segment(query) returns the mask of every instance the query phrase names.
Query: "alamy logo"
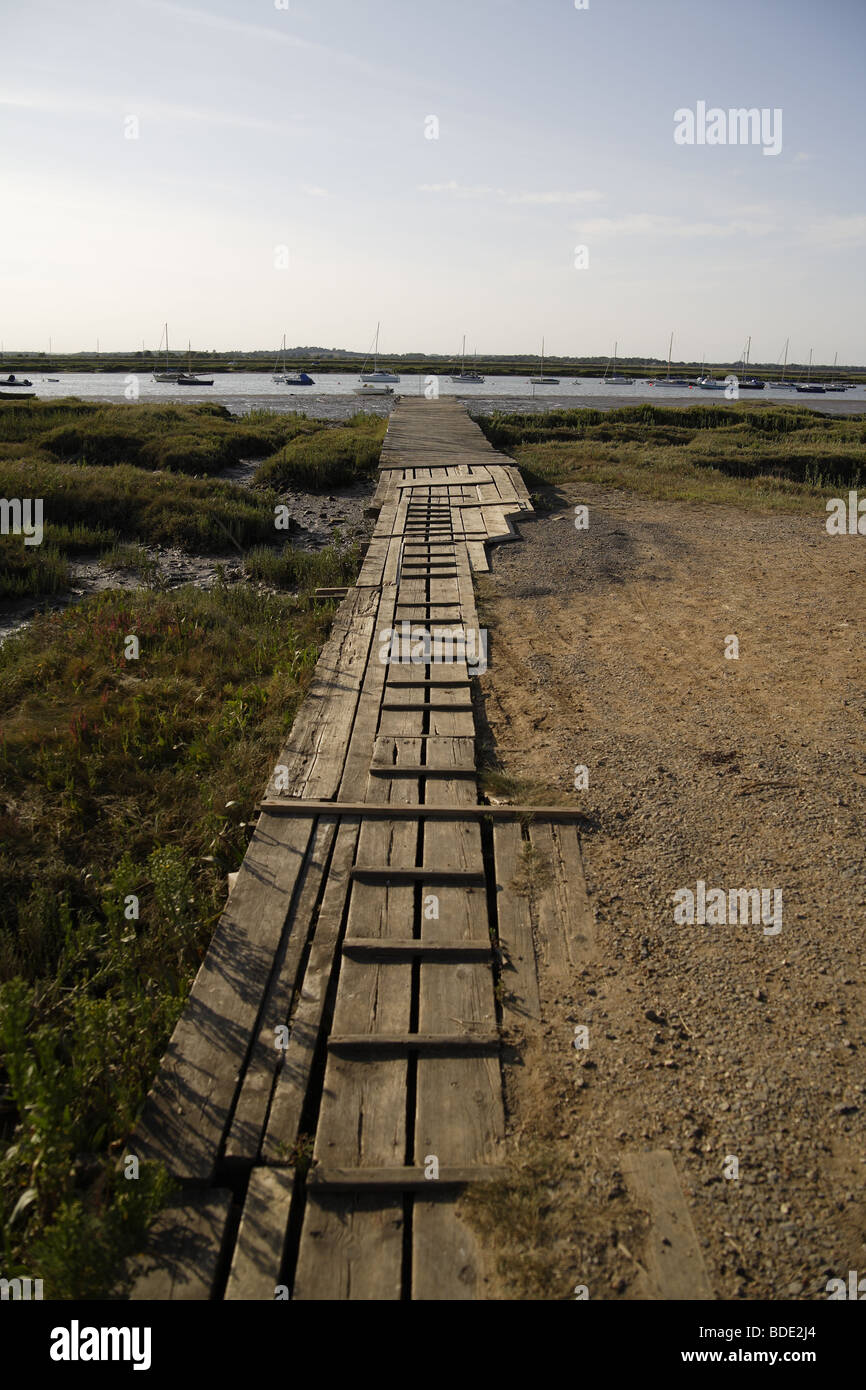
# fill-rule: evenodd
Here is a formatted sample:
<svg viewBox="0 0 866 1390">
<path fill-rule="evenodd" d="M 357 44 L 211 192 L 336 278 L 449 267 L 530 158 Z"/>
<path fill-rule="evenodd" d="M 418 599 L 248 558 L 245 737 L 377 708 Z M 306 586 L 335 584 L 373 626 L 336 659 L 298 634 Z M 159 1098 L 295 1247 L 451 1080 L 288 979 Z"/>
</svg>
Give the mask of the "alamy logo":
<svg viewBox="0 0 866 1390">
<path fill-rule="evenodd" d="M 763 935 L 777 935 L 782 929 L 782 889 L 707 888 L 704 881 L 698 880 L 695 893 L 689 888 L 679 888 L 674 893 L 674 921 L 678 924 L 721 925 L 742 923 L 763 924 Z"/>
<path fill-rule="evenodd" d="M 132 1361 L 134 1371 L 147 1370 L 151 1367 L 151 1344 L 152 1332 L 150 1327 L 101 1327 L 87 1326 L 81 1327 L 77 1319 L 73 1319 L 69 1327 L 58 1326 L 52 1329 L 49 1353 L 53 1361 Z"/>
<path fill-rule="evenodd" d="M 43 1280 L 25 1277 L 9 1279 L 0 1278 L 0 1301 L 26 1301 L 43 1299 Z"/>
<path fill-rule="evenodd" d="M 24 545 L 38 545 L 42 543 L 43 535 L 43 499 L 11 499 L 1 498 L 0 503 L 0 535 L 24 535 Z"/>
<path fill-rule="evenodd" d="M 847 506 L 843 498 L 831 498 L 826 503 L 826 510 L 829 514 L 825 524 L 826 532 L 831 535 L 866 535 L 866 497 L 858 501 L 857 491 L 849 491 Z"/>
<path fill-rule="evenodd" d="M 825 1286 L 829 1301 L 850 1300 L 857 1300 L 862 1301 L 866 1300 L 866 1277 L 858 1278 L 858 1271 L 849 1270 L 847 1288 L 843 1278 L 831 1278 Z"/>
<path fill-rule="evenodd" d="M 732 108 L 728 110 L 712 107 L 708 109 L 705 101 L 698 100 L 695 109 L 679 108 L 674 113 L 674 142 L 680 145 L 763 145 L 763 155 L 777 156 L 782 151 L 782 108 Z"/>
<path fill-rule="evenodd" d="M 465 661 L 470 675 L 480 675 L 487 670 L 487 630 L 480 629 L 441 626 L 431 631 L 425 627 L 415 627 L 407 620 L 403 620 L 399 627 L 383 629 L 378 635 L 380 664 L 449 664 Z"/>
</svg>

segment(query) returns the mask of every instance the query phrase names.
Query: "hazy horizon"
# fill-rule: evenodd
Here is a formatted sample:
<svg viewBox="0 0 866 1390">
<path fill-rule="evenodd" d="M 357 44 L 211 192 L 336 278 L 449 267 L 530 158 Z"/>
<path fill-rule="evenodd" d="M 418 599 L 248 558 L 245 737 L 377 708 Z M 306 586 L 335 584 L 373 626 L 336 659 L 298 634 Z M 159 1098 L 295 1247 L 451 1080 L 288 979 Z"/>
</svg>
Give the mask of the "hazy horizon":
<svg viewBox="0 0 866 1390">
<path fill-rule="evenodd" d="M 5 14 L 0 116 L 7 211 L 0 234 L 0 337 L 8 351 L 70 352 L 155 350 L 166 319 L 174 348 L 242 352 L 292 342 L 353 344 L 346 351 L 365 352 L 379 320 L 381 354 L 420 351 L 455 358 L 465 332 L 467 355 L 539 353 L 543 335 L 548 357 L 618 356 L 664 360 L 674 331 L 673 361 L 737 362 L 750 334 L 752 363 L 780 362 L 787 338 L 789 362 L 862 363 L 866 221 L 862 61 L 866 8 L 857 0 L 835 0 L 819 8 L 802 0 L 732 1 L 723 11 L 676 0 L 648 7 L 639 0 L 549 0 L 531 7 L 509 0 L 365 7 L 345 0 L 248 4 L 218 0 L 207 9 L 163 0 L 88 0 L 74 9 L 48 1 Z M 704 107 L 779 112 L 776 144 L 677 144 L 675 113 Z"/>
</svg>

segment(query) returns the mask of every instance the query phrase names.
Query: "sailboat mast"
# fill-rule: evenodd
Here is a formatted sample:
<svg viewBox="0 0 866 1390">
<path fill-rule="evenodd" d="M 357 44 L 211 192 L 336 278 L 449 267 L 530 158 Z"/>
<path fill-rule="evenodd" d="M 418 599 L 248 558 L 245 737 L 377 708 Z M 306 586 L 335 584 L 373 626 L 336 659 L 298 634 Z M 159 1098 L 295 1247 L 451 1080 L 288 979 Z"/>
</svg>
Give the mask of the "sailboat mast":
<svg viewBox="0 0 866 1390">
<path fill-rule="evenodd" d="M 671 333 L 670 338 L 669 347 L 669 351 L 667 367 L 667 377 L 669 380 L 670 376 L 671 358 L 672 353 L 673 333 Z"/>
<path fill-rule="evenodd" d="M 782 375 L 782 380 L 784 381 L 789 343 L 789 339 L 786 339 L 784 354 L 783 368 Z"/>
</svg>

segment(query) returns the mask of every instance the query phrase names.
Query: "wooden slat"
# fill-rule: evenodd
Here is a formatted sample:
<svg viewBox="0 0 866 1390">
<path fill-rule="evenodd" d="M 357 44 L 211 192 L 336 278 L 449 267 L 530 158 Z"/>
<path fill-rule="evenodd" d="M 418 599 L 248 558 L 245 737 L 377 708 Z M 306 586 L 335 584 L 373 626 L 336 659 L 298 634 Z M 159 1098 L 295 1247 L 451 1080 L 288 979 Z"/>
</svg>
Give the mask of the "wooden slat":
<svg viewBox="0 0 866 1390">
<path fill-rule="evenodd" d="M 225 1300 L 274 1300 L 276 1290 L 282 1281 L 282 1266 L 294 1186 L 294 1173 L 292 1169 L 256 1166 L 251 1171 L 225 1293 Z"/>
<path fill-rule="evenodd" d="M 670 1151 L 658 1150 L 623 1154 L 618 1164 L 637 1203 L 649 1212 L 651 1223 L 646 1239 L 645 1257 L 650 1286 L 643 1291 L 646 1298 L 675 1301 L 688 1300 L 711 1300 L 715 1297 L 705 1269 L 700 1247 Z"/>
<path fill-rule="evenodd" d="M 514 819 L 544 821 L 564 821 L 585 819 L 585 812 L 573 807 L 557 806 L 491 805 L 457 802 L 452 806 L 430 802 L 413 805 L 388 806 L 369 802 L 316 801 L 287 799 L 261 803 L 262 814 L 309 816 L 336 814 L 343 816 L 383 817 L 388 819 L 409 818 L 441 819 L 487 817 L 504 820 Z M 422 712 L 426 710 L 438 713 L 463 714 L 470 708 L 461 704 L 450 706 L 444 702 L 433 704 L 419 701 L 417 705 L 399 705 L 400 709 Z"/>
<path fill-rule="evenodd" d="M 515 1019 L 526 1017 L 540 1021 L 541 1013 L 530 907 L 526 898 L 512 891 L 510 885 L 518 872 L 524 843 L 519 825 L 513 822 L 501 822 L 494 824 L 493 837 L 495 869 L 497 884 L 496 903 L 498 934 L 502 954 L 503 1012 Z"/>
<path fill-rule="evenodd" d="M 336 1051 L 375 1054 L 381 1052 L 439 1054 L 460 1054 L 481 1051 L 498 1051 L 500 1044 L 499 1033 L 488 1031 L 484 1032 L 442 1033 L 424 1032 L 420 1033 L 330 1034 L 327 1041 L 329 1051 Z"/>
<path fill-rule="evenodd" d="M 403 1195 L 358 1196 L 348 1200 L 311 1193 L 304 1216 L 294 1288 L 294 1299 L 400 1299 L 402 1289 L 403 1251 Z M 406 1054 L 359 1058 L 329 1050 L 313 1157 L 318 1164 L 354 1168 L 404 1165 L 406 1158 L 406 1095 L 408 1063 Z M 412 963 L 354 959 L 342 956 L 333 1023 L 333 1033 L 369 1035 L 410 1030 Z M 413 913 L 415 886 L 353 883 L 346 928 L 346 939 L 402 936 Z M 357 859 L 398 865 L 414 863 L 418 828 L 410 821 L 369 820 L 362 823 Z M 366 795 L 372 800 L 418 803 L 418 779 L 383 782 L 370 778 Z M 406 712 L 399 727 L 407 735 L 421 728 L 422 715 Z M 397 744 L 399 757 L 405 741 Z"/>
<path fill-rule="evenodd" d="M 134 1301 L 201 1301 L 211 1299 L 227 1234 L 232 1195 L 228 1190 L 213 1189 L 192 1194 L 160 1213 L 149 1233 L 144 1253 L 127 1260 L 124 1271 L 131 1282 L 129 1298 Z"/>
<path fill-rule="evenodd" d="M 443 870 L 421 866 L 405 867 L 356 864 L 351 871 L 352 878 L 381 883 L 420 882 L 435 885 L 483 884 L 486 880 L 483 869 Z"/>
<path fill-rule="evenodd" d="M 549 967 L 572 975 L 575 968 L 592 960 L 595 955 L 595 933 L 594 920 L 586 889 L 577 830 L 574 825 L 536 822 L 529 826 L 530 841 L 534 848 L 543 854 L 552 874 L 552 883 L 540 895 L 536 910 L 539 948 Z"/>
<path fill-rule="evenodd" d="M 440 1168 L 437 1178 L 426 1177 L 424 1169 L 406 1167 L 354 1169 L 329 1167 L 313 1167 L 307 1178 L 308 1187 L 316 1190 L 351 1191 L 376 1189 L 408 1191 L 412 1190 L 429 1191 L 446 1187 L 463 1187 L 480 1183 L 499 1181 L 507 1177 L 509 1170 L 504 1166 Z"/>
<path fill-rule="evenodd" d="M 291 1026 L 288 1047 L 281 1058 L 261 1150 L 263 1163 L 285 1163 L 298 1137 L 302 1111 L 317 1045 L 350 881 L 349 873 L 355 854 L 360 828 L 359 821 L 345 820 L 340 825 L 313 941 Z"/>
<path fill-rule="evenodd" d="M 343 954 L 362 955 L 380 955 L 386 958 L 400 956 L 441 958 L 452 957 L 456 959 L 492 959 L 492 947 L 488 944 L 463 941 L 426 941 L 415 939 L 402 939 L 385 940 L 373 938 L 355 938 L 344 941 Z"/>
<path fill-rule="evenodd" d="M 332 817 L 318 820 L 305 862 L 299 895 L 275 962 L 270 984 L 259 1019 L 258 1035 L 247 1064 L 225 1145 L 224 1159 L 230 1163 L 253 1163 L 257 1158 L 280 1054 L 276 1044 L 276 1027 L 288 1023 L 302 953 L 307 943 L 309 930 L 339 821 Z"/>
<path fill-rule="evenodd" d="M 128 1149 L 141 1158 L 162 1161 L 177 1178 L 207 1182 L 212 1179 L 249 1046 L 282 937 L 292 898 L 305 860 L 313 824 L 310 820 L 268 819 L 257 826 L 238 873 L 237 880 L 174 1032 Z"/>
<path fill-rule="evenodd" d="M 418 1057 L 414 1162 L 426 1162 L 427 1155 L 435 1155 L 441 1165 L 496 1165 L 501 1157 L 504 1134 L 504 1117 L 499 1066 L 494 1048 L 485 1057 Z M 412 1239 L 412 1294 L 415 1299 L 470 1299 L 478 1295 L 481 1260 L 474 1232 L 461 1220 L 452 1204 L 425 1200 L 419 1194 L 414 1204 Z M 456 967 L 425 960 L 420 967 L 419 1030 L 433 1032 L 461 1026 L 487 1030 L 496 1028 L 492 970 L 485 964 L 462 964 Z M 486 893 L 483 889 L 439 890 L 439 918 L 422 922 L 422 940 L 460 939 L 489 941 Z M 466 822 L 424 822 L 424 861 L 452 869 L 483 864 L 479 826 Z M 430 801 L 474 803 L 477 793 L 475 785 L 456 781 L 427 784 Z M 443 713 L 430 716 L 434 727 L 446 737 L 453 727 L 453 716 Z M 447 742 L 428 746 L 428 758 L 447 758 Z"/>
</svg>

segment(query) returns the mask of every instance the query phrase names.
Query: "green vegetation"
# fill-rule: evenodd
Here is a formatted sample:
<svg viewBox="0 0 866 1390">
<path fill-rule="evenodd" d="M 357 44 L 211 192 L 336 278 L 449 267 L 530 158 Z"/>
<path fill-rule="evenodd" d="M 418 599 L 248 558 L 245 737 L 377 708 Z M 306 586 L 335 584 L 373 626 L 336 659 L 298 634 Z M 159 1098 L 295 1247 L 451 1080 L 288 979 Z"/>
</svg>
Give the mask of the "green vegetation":
<svg viewBox="0 0 866 1390">
<path fill-rule="evenodd" d="M 334 607 L 310 609 L 295 598 L 258 595 L 244 584 L 201 591 L 107 593 L 38 620 L 0 648 L 0 982 L 0 1174 L 4 1274 L 45 1278 L 45 1297 L 97 1297 L 111 1287 L 120 1257 L 139 1245 L 147 1223 L 169 1191 L 166 1176 L 144 1169 L 137 1183 L 114 1173 L 124 1137 L 132 1126 L 226 898 L 226 874 L 237 868 L 246 847 L 251 812 L 301 699 Z M 125 637 L 139 637 L 140 659 L 125 659 Z"/>
<path fill-rule="evenodd" d="M 287 589 L 307 593 L 316 587 L 333 587 L 353 584 L 361 565 L 361 552 L 358 546 L 342 547 L 338 541 L 319 551 L 311 552 L 302 551 L 287 545 L 281 552 L 265 547 L 255 547 L 244 556 L 244 569 L 247 576 L 276 589 Z"/>
<path fill-rule="evenodd" d="M 670 408 L 648 404 L 607 411 L 584 409 L 513 415 L 497 413 L 478 420 L 493 445 L 515 456 L 529 488 L 580 480 L 664 499 L 727 503 L 795 512 L 814 512 L 816 501 L 866 484 L 866 418 L 829 416 L 807 408 L 776 406 L 761 408 L 743 404 Z"/>
<path fill-rule="evenodd" d="M 347 424 L 310 437 L 294 437 L 257 469 L 256 484 L 279 488 L 289 487 L 299 489 L 322 490 L 327 487 L 355 482 L 375 475 L 387 423 L 382 417 L 358 413 Z"/>
<path fill-rule="evenodd" d="M 153 571 L 142 546 L 178 546 L 192 553 L 228 554 L 274 543 L 274 509 L 280 488 L 321 490 L 374 474 L 387 422 L 361 413 L 341 426 L 292 414 L 257 411 L 239 419 L 219 405 L 107 405 L 71 400 L 22 402 L 0 408 L 0 497 L 43 498 L 45 544 L 24 548 L 20 537 L 0 537 L 0 597 L 58 593 L 69 586 L 67 557 L 90 551 L 102 553 L 108 566 L 121 561 L 147 578 Z M 262 461 L 249 488 L 207 476 L 247 459 Z"/>
<path fill-rule="evenodd" d="M 172 545 L 194 552 L 244 554 L 245 577 L 278 589 L 353 583 L 362 556 L 339 537 L 317 554 L 295 551 L 274 525 L 278 494 L 266 477 L 246 488 L 205 475 L 243 459 L 275 460 L 271 473 L 278 484 L 301 477 L 310 489 L 374 470 L 385 423 L 362 417 L 343 426 L 262 411 L 237 421 L 219 406 L 103 406 L 76 401 L 21 403 L 0 410 L 0 496 L 43 499 L 45 543 L 26 547 L 23 536 L 0 536 L 0 596 L 56 593 L 68 587 L 70 557 L 96 552 L 104 569 L 137 573 L 149 588 L 104 593 L 36 620 L 0 648 L 0 1103 L 0 1228 L 4 1277 L 42 1277 L 47 1298 L 116 1294 L 120 1259 L 135 1249 L 171 1189 L 166 1174 L 150 1167 L 129 1183 L 116 1165 L 226 899 L 226 875 L 238 867 L 247 845 L 250 817 L 303 694 L 335 607 L 260 592 L 247 582 L 166 591 L 158 586 L 159 567 L 149 547 Z M 127 652 L 130 635 L 141 644 L 137 660 Z"/>
</svg>

